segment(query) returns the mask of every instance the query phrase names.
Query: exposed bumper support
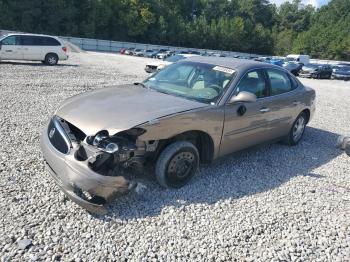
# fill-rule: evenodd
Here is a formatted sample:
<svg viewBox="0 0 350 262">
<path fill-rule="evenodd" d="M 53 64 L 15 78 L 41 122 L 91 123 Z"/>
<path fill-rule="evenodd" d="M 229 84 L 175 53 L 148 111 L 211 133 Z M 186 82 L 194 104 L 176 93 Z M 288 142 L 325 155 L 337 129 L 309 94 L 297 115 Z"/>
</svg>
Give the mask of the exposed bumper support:
<svg viewBox="0 0 350 262">
<path fill-rule="evenodd" d="M 110 202 L 118 196 L 129 192 L 132 186 L 130 182 L 122 176 L 104 176 L 95 172 L 89 168 L 87 161 L 78 161 L 74 156 L 76 150 L 72 149 L 67 155 L 60 152 L 51 144 L 47 134 L 47 128 L 45 128 L 41 136 L 41 147 L 46 163 L 47 168 L 56 183 L 71 200 L 82 207 L 91 212 L 99 214 L 105 214 L 107 211 L 104 205 L 97 204 L 92 202 L 88 199 L 77 194 L 76 189 L 86 192 L 92 196 L 102 197 L 106 202 Z"/>
</svg>

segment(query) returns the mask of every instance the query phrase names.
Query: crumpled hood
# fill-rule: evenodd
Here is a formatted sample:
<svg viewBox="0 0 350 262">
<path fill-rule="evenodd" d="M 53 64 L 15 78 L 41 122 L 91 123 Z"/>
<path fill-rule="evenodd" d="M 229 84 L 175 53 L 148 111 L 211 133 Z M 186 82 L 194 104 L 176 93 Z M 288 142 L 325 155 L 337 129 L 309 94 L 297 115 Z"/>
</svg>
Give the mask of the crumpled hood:
<svg viewBox="0 0 350 262">
<path fill-rule="evenodd" d="M 60 108 L 56 111 L 56 115 L 64 119 L 80 129 L 87 135 L 93 135 L 102 130 L 107 130 L 111 135 L 131 128 L 155 119 L 174 114 L 202 107 L 206 107 L 206 104 L 201 103 L 165 94 L 138 86 L 130 85 L 126 85 L 100 89 L 75 96 L 64 101 Z"/>
</svg>

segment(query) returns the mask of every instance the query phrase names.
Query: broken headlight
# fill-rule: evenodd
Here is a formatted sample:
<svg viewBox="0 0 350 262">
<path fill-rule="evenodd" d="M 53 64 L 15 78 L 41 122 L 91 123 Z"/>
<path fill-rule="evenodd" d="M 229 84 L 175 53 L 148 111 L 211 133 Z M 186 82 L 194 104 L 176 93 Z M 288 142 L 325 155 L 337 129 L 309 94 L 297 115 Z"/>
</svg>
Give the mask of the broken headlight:
<svg viewBox="0 0 350 262">
<path fill-rule="evenodd" d="M 108 153 L 113 154 L 119 151 L 131 151 L 136 150 L 136 146 L 127 139 L 123 137 L 113 136 L 109 136 L 108 132 L 106 131 L 99 131 L 95 136 L 91 136 L 87 137 L 86 142 L 91 145 L 92 145 L 101 150 Z"/>
</svg>

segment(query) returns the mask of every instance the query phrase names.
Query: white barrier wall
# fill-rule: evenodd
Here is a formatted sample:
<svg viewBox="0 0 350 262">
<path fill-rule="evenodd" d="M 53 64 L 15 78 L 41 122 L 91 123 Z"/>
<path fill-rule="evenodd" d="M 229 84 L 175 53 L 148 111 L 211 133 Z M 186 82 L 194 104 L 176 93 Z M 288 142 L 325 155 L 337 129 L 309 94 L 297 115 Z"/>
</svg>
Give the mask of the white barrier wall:
<svg viewBox="0 0 350 262">
<path fill-rule="evenodd" d="M 111 41 L 107 40 L 91 39 L 85 38 L 69 37 L 61 36 L 61 38 L 76 45 L 82 49 L 82 50 L 91 51 L 109 52 L 118 53 L 122 48 L 151 49 L 168 49 L 173 51 L 186 50 L 193 51 L 197 51 L 203 53 L 207 52 L 208 53 L 212 52 L 215 53 L 222 54 L 229 57 L 239 56 L 242 57 L 257 57 L 261 56 L 268 57 L 273 57 L 268 55 L 261 55 L 245 53 L 227 51 L 217 50 L 201 49 L 180 47 L 168 46 L 147 44 L 127 42 Z M 312 63 L 328 64 L 347 63 L 342 61 L 329 60 L 311 59 Z M 11 33 L 15 33 L 12 31 L 0 30 L 0 36 L 6 34 Z"/>
<path fill-rule="evenodd" d="M 261 56 L 261 55 L 245 53 L 227 51 L 217 50 L 201 49 L 180 47 L 157 45 L 137 43 L 127 42 L 111 41 L 107 40 L 89 39 L 85 38 L 65 37 L 59 37 L 74 44 L 78 46 L 83 50 L 90 51 L 115 52 L 119 52 L 121 48 L 151 49 L 168 49 L 173 51 L 186 50 L 193 51 L 197 51 L 203 53 L 208 52 L 212 52 L 220 54 L 223 54 L 227 56 L 256 57 Z"/>
</svg>

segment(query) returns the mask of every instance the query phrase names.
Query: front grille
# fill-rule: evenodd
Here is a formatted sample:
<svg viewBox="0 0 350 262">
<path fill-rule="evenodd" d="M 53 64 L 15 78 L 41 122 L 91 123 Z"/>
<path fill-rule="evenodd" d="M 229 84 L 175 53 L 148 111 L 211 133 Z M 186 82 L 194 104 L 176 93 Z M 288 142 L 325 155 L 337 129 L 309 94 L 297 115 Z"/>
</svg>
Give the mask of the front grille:
<svg viewBox="0 0 350 262">
<path fill-rule="evenodd" d="M 56 117 L 53 117 L 50 122 L 48 127 L 47 134 L 52 145 L 60 152 L 64 154 L 68 154 L 70 150 L 71 146 L 71 143 L 66 133 L 62 127 L 59 121 Z"/>
</svg>

